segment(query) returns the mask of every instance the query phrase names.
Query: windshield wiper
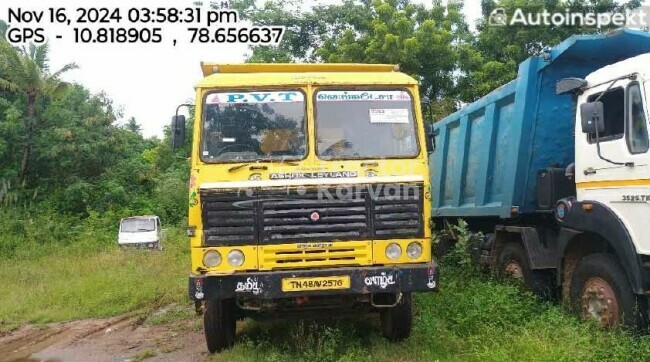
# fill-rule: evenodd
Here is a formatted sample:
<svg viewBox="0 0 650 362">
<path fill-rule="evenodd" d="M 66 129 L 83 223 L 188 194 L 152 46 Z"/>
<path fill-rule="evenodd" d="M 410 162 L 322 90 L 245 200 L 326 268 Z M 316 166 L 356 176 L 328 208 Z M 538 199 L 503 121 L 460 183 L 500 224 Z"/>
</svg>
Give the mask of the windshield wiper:
<svg viewBox="0 0 650 362">
<path fill-rule="evenodd" d="M 278 163 L 273 160 L 256 160 L 258 161 L 246 163 L 230 167 L 227 172 L 232 172 L 248 166 L 256 164 L 261 162 L 276 163 Z M 280 160 L 280 164 L 292 166 L 295 166 L 300 165 L 296 162 L 284 160 Z"/>
<path fill-rule="evenodd" d="M 253 163 L 244 163 L 246 164 L 242 164 L 231 167 L 227 170 L 230 172 L 232 172 L 245 167 L 250 165 Z"/>
</svg>

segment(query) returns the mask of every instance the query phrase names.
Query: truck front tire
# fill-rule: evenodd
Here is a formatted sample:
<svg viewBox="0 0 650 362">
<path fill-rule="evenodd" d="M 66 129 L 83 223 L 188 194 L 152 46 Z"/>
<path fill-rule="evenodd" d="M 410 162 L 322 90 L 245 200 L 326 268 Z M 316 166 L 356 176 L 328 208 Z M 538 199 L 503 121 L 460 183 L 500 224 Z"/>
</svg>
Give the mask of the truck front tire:
<svg viewBox="0 0 650 362">
<path fill-rule="evenodd" d="M 606 327 L 611 327 L 620 325 L 637 328 L 645 328 L 647 316 L 645 305 L 633 292 L 624 270 L 616 258 L 609 254 L 599 253 L 586 256 L 577 263 L 571 281 L 571 303 L 574 311 L 584 319 L 591 319 Z"/>
<path fill-rule="evenodd" d="M 409 337 L 411 331 L 413 314 L 412 299 L 411 293 L 403 293 L 400 302 L 395 307 L 382 309 L 380 315 L 382 334 L 385 338 L 392 342 L 397 342 Z"/>
<path fill-rule="evenodd" d="M 208 349 L 210 353 L 220 352 L 225 349 L 230 348 L 234 345 L 236 330 L 236 305 L 234 299 L 227 299 L 223 300 L 210 300 L 206 302 L 204 316 L 204 332 Z"/>
</svg>

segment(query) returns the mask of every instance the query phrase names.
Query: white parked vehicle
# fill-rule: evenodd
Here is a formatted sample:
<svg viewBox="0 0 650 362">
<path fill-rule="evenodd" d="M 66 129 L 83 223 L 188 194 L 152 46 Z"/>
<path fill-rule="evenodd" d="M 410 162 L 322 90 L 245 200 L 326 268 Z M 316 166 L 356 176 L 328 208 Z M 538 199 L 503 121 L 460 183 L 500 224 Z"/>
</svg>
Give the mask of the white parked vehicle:
<svg viewBox="0 0 650 362">
<path fill-rule="evenodd" d="M 155 216 L 135 216 L 133 217 L 124 218 L 120 221 L 120 225 L 118 239 L 118 244 L 122 246 L 130 246 L 145 247 L 153 249 L 162 249 L 161 239 L 162 231 L 159 217 Z"/>
</svg>

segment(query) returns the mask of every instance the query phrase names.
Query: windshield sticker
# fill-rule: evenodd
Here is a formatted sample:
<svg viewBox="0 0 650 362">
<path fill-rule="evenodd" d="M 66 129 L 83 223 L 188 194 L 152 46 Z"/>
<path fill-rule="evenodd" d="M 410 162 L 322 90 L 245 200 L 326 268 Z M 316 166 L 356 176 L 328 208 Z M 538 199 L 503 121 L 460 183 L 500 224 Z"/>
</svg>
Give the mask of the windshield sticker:
<svg viewBox="0 0 650 362">
<path fill-rule="evenodd" d="M 410 101 L 411 98 L 407 91 L 319 91 L 317 97 L 317 101 Z"/>
<path fill-rule="evenodd" d="M 293 91 L 280 91 L 278 92 L 244 92 L 222 93 L 214 93 L 207 96 L 206 103 L 209 104 L 229 104 L 266 103 L 289 102 L 304 102 L 304 97 L 301 92 Z"/>
<path fill-rule="evenodd" d="M 405 123 L 409 123 L 408 109 L 403 109 L 369 109 L 370 123 L 398 123 L 402 124 Z"/>
<path fill-rule="evenodd" d="M 234 138 L 228 138 L 224 137 L 223 139 L 222 137 L 222 142 L 227 143 L 231 143 L 236 142 L 236 139 Z"/>
<path fill-rule="evenodd" d="M 282 173 L 270 173 L 270 179 L 309 179 L 332 178 L 354 178 L 358 177 L 358 171 L 335 171 L 331 172 L 304 172 Z"/>
</svg>

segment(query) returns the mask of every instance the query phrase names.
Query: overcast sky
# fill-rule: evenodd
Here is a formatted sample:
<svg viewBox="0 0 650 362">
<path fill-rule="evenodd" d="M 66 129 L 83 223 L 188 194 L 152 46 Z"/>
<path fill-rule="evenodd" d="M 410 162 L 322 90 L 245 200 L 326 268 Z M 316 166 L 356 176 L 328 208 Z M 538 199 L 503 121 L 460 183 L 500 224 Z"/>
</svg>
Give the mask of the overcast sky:
<svg viewBox="0 0 650 362">
<path fill-rule="evenodd" d="M 172 46 L 171 41 L 160 45 L 138 45 L 74 44 L 71 27 L 59 26 L 49 26 L 44 22 L 43 27 L 51 39 L 50 66 L 53 71 L 67 63 L 76 62 L 80 68 L 69 73 L 63 78 L 68 81 L 78 82 L 88 87 L 94 92 L 104 91 L 123 111 L 123 121 L 134 116 L 141 125 L 145 136 L 162 135 L 162 127 L 168 123 L 177 105 L 192 99 L 194 94 L 192 85 L 202 77 L 198 62 L 203 61 L 228 63 L 229 62 L 243 62 L 247 48 L 243 45 L 189 45 L 182 41 L 178 41 L 176 46 Z M 8 8 L 27 10 L 46 10 L 51 7 L 66 7 L 69 17 L 77 17 L 77 7 L 121 7 L 123 16 L 128 8 L 135 7 L 159 7 L 164 6 L 181 8 L 192 5 L 193 0 L 4 0 L 0 0 L 0 19 L 8 21 Z M 480 0 L 466 1 L 465 12 L 469 21 L 474 22 L 480 15 Z M 184 26 L 174 27 L 172 32 L 164 29 L 166 34 L 172 33 L 180 37 L 186 35 Z M 54 34 L 64 34 L 62 39 L 54 39 Z M 305 4 L 316 4 L 315 0 L 307 0 Z M 415 0 L 426 4 L 431 2 L 422 0 Z M 323 0 L 334 4 L 336 0 Z"/>
</svg>

